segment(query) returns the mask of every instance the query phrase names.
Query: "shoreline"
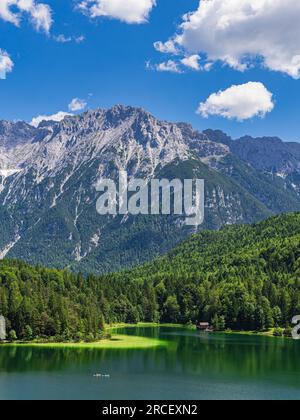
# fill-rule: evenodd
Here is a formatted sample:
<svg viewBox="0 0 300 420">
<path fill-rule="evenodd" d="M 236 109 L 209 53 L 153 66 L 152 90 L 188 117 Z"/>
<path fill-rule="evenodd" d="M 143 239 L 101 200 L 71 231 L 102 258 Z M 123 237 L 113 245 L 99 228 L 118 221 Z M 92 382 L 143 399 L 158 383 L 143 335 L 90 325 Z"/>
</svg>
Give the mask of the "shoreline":
<svg viewBox="0 0 300 420">
<path fill-rule="evenodd" d="M 129 328 L 180 328 L 192 331 L 198 331 L 195 325 L 174 324 L 162 323 L 145 323 L 141 322 L 136 324 L 129 324 L 123 323 L 111 324 L 106 326 L 106 331 L 113 333 L 112 337 L 92 342 L 58 342 L 36 341 L 28 342 L 22 341 L 10 342 L 8 341 L 0 343 L 0 346 L 11 347 L 63 348 L 82 349 L 142 349 L 164 347 L 168 345 L 167 341 L 162 339 L 128 335 L 120 333 L 115 333 L 113 332 L 120 329 Z M 216 332 L 208 332 L 208 334 L 241 335 L 285 339 L 291 339 L 290 337 L 282 336 L 273 336 L 274 329 L 263 332 L 255 331 L 237 331 L 231 330 Z"/>
<path fill-rule="evenodd" d="M 168 328 L 182 328 L 192 330 L 196 330 L 196 326 L 194 325 L 189 325 L 179 324 L 169 323 L 171 324 L 165 323 L 140 322 L 136 324 L 119 323 L 106 325 L 106 330 L 108 331 L 112 331 L 117 329 L 126 328 L 159 328 L 163 327 Z"/>
<path fill-rule="evenodd" d="M 154 338 L 148 338 L 136 336 L 122 335 L 116 334 L 111 338 L 89 343 L 87 342 L 64 342 L 60 343 L 42 342 L 3 342 L 0 346 L 9 347 L 25 347 L 48 348 L 56 348 L 87 349 L 101 349 L 105 350 L 106 349 L 117 350 L 122 349 L 127 350 L 142 349 L 146 349 L 164 347 L 167 345 L 167 342 L 163 340 Z"/>
<path fill-rule="evenodd" d="M 222 333 L 229 335 L 239 335 L 256 336 L 273 338 L 282 339 L 292 339 L 292 337 L 285 336 L 284 333 L 282 336 L 278 336 L 274 335 L 274 329 L 271 329 L 267 331 L 225 331 Z"/>
<path fill-rule="evenodd" d="M 175 324 L 161 323 L 163 324 L 155 323 L 145 323 L 141 322 L 136 324 L 125 324 L 127 323 L 113 324 L 107 326 L 107 331 L 111 331 L 123 328 L 158 328 L 162 327 L 171 328 L 181 328 L 194 331 L 197 331 L 196 325 Z M 207 332 L 211 334 L 242 335 L 253 336 L 267 337 L 272 338 L 291 339 L 291 337 L 283 336 L 285 335 L 279 336 L 275 336 L 274 333 L 275 327 L 266 331 L 251 331 L 235 330 L 215 331 Z"/>
</svg>

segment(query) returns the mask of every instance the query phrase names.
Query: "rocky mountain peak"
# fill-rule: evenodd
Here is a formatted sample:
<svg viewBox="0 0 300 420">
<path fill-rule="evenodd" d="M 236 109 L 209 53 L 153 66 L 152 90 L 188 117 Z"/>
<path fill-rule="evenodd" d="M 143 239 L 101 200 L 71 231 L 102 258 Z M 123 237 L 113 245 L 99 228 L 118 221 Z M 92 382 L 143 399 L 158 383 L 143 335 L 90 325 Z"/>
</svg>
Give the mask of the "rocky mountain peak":
<svg viewBox="0 0 300 420">
<path fill-rule="evenodd" d="M 270 173 L 277 174 L 281 176 L 286 176 L 296 171 L 300 171 L 300 164 L 299 160 L 300 154 L 300 144 L 292 143 L 294 144 L 287 143 L 277 137 L 268 137 L 254 138 L 250 136 L 245 136 L 232 142 L 230 146 L 232 152 L 240 158 L 249 163 L 256 169 Z"/>
<path fill-rule="evenodd" d="M 17 146 L 21 144 L 25 144 L 26 143 L 35 137 L 36 133 L 36 129 L 25 122 L 20 121 L 18 122 L 0 121 L 0 147 L 7 148 L 12 148 Z"/>
<path fill-rule="evenodd" d="M 220 130 L 216 130 L 208 129 L 203 131 L 203 134 L 207 136 L 210 140 L 215 142 L 227 145 L 230 145 L 233 140 L 232 139 L 232 138 L 222 131 Z"/>
</svg>

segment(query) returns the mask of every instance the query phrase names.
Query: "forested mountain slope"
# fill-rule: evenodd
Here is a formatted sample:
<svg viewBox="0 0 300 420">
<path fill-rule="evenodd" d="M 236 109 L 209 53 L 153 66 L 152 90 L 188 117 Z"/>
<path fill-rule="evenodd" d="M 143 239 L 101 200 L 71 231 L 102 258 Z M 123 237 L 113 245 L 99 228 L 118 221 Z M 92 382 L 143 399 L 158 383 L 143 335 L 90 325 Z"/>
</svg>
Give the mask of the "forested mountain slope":
<svg viewBox="0 0 300 420">
<path fill-rule="evenodd" d="M 223 327 L 248 330 L 290 325 L 292 317 L 300 313 L 300 213 L 278 216 L 252 226 L 241 226 L 227 227 L 218 232 L 204 232 L 193 236 L 164 257 L 134 270 L 97 277 L 91 275 L 86 278 L 68 272 L 29 266 L 20 262 L 5 260 L 0 263 L 0 312 L 7 318 L 9 328 L 15 330 L 19 337 L 26 337 L 31 330 L 33 336 L 56 336 L 56 339 L 96 337 L 104 322 L 134 322 L 139 321 L 186 322 L 200 320 L 213 321 Z"/>
</svg>

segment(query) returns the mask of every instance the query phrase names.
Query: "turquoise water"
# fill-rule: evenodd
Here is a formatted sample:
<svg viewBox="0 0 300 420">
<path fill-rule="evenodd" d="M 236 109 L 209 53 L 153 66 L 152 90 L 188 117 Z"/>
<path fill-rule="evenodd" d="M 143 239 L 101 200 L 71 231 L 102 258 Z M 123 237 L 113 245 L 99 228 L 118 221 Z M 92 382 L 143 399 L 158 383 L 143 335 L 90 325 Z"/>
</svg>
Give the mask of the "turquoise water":
<svg viewBox="0 0 300 420">
<path fill-rule="evenodd" d="M 166 348 L 139 350 L 44 349 L 0 346 L 0 399 L 177 399 L 300 399 L 300 342 L 265 337 L 215 334 L 204 334 L 186 329 L 166 327 L 162 328 L 130 328 L 117 331 L 128 334 L 159 337 L 170 342 Z M 95 373 L 108 374 L 109 378 L 94 378 Z"/>
</svg>

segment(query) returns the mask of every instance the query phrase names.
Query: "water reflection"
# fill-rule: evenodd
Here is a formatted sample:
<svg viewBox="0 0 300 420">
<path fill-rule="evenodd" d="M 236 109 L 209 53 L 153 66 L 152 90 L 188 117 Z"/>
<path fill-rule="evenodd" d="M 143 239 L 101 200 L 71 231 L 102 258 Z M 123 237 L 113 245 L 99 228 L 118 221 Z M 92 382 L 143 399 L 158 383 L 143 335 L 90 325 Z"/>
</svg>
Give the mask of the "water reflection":
<svg viewBox="0 0 300 420">
<path fill-rule="evenodd" d="M 30 347 L 0 346 L 0 378 L 2 373 L 55 372 L 90 375 L 97 373 L 110 374 L 112 379 L 118 375 L 120 384 L 132 375 L 138 378 L 155 381 L 155 378 L 168 378 L 171 384 L 175 377 L 178 382 L 181 377 L 196 382 L 200 380 L 209 383 L 227 380 L 231 383 L 247 382 L 252 383 L 273 383 L 291 387 L 300 391 L 299 342 L 263 337 L 231 335 L 201 334 L 197 332 L 180 329 L 157 328 L 129 328 L 118 332 L 122 332 L 127 334 L 160 337 L 170 342 L 169 346 L 165 348 L 141 350 L 123 350 L 99 349 L 95 350 L 62 348 L 53 349 Z"/>
</svg>

